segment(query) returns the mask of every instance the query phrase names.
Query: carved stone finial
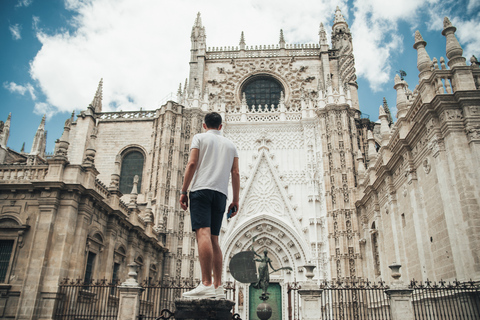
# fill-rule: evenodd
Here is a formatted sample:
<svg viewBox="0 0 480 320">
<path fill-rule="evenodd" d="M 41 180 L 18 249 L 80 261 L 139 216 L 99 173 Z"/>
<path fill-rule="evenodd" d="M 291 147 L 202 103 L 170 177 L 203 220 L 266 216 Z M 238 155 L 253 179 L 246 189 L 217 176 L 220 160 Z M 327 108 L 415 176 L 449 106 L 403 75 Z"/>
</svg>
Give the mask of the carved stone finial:
<svg viewBox="0 0 480 320">
<path fill-rule="evenodd" d="M 244 33 L 242 30 L 239 44 L 240 46 L 244 46 L 246 45 L 245 40 Z"/>
<path fill-rule="evenodd" d="M 328 45 L 327 38 L 327 36 L 323 23 L 320 23 L 319 34 L 320 44 L 323 45 Z"/>
<path fill-rule="evenodd" d="M 82 165 L 87 166 L 94 166 L 95 157 L 96 153 L 95 144 L 97 136 L 98 131 L 98 127 L 93 127 L 92 130 L 88 144 L 88 146 L 85 152 L 85 157 L 82 163 Z"/>
<path fill-rule="evenodd" d="M 470 60 L 472 67 L 479 68 L 480 68 L 480 64 L 478 60 L 475 55 L 471 55 L 473 56 L 470 59 Z"/>
<path fill-rule="evenodd" d="M 102 108 L 103 88 L 103 78 L 101 78 L 97 88 L 97 90 L 90 106 L 96 112 L 94 113 L 98 113 L 102 112 Z"/>
<path fill-rule="evenodd" d="M 448 17 L 444 17 L 443 25 L 444 29 L 448 28 L 453 26 L 451 22 Z"/>
<path fill-rule="evenodd" d="M 335 17 L 333 25 L 337 24 L 338 23 L 342 23 L 340 22 L 346 23 L 346 21 L 343 16 L 339 7 L 338 5 L 336 8 Z"/>
<path fill-rule="evenodd" d="M 416 30 L 415 33 L 415 43 L 420 42 L 425 42 L 420 32 L 418 31 L 420 30 Z"/>
<path fill-rule="evenodd" d="M 387 115 L 382 105 L 381 107 L 380 105 L 379 110 L 379 117 L 386 116 L 387 116 Z"/>
<path fill-rule="evenodd" d="M 431 68 L 432 62 L 425 48 L 427 44 L 424 40 L 419 31 L 417 30 L 415 33 L 415 42 L 413 46 L 417 51 L 417 68 L 419 71 L 419 80 L 425 79 L 429 77 L 431 73 Z"/>
<path fill-rule="evenodd" d="M 446 38 L 446 55 L 449 60 L 448 64 L 450 68 L 457 66 L 466 66 L 466 60 L 463 56 L 463 50 L 455 35 L 456 28 L 452 24 L 448 18 L 449 17 L 444 17 L 444 28 L 442 33 Z"/>
</svg>

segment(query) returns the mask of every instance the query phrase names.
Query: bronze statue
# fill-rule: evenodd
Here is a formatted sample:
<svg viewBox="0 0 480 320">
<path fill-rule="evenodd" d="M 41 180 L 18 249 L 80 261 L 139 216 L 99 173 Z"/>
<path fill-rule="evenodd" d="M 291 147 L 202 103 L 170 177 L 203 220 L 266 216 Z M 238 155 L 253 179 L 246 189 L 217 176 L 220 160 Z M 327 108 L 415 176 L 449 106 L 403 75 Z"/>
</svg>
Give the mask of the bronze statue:
<svg viewBox="0 0 480 320">
<path fill-rule="evenodd" d="M 293 268 L 289 267 L 282 267 L 276 270 L 271 263 L 271 259 L 267 256 L 269 250 L 265 249 L 262 256 L 255 252 L 252 244 L 251 251 L 259 258 L 254 258 L 254 261 L 259 262 L 258 271 L 258 279 L 257 283 L 252 284 L 254 288 L 258 289 L 262 289 L 262 294 L 259 298 L 264 301 L 268 299 L 268 294 L 267 290 L 269 285 L 269 281 L 270 279 L 269 274 L 283 269 L 290 270 Z M 271 273 L 269 270 L 269 265 L 272 270 Z M 255 239 L 254 237 L 253 241 L 254 243 Z"/>
</svg>

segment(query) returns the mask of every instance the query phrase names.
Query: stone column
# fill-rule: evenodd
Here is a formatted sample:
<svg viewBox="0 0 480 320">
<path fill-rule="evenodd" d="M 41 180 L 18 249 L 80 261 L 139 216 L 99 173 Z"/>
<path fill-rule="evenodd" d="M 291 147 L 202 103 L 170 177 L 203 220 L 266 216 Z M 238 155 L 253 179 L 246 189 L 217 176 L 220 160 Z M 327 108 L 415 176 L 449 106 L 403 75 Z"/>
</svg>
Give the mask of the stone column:
<svg viewBox="0 0 480 320">
<path fill-rule="evenodd" d="M 129 270 L 128 274 L 129 278 L 118 287 L 120 294 L 118 316 L 117 320 L 136 320 L 139 314 L 140 304 L 140 298 L 143 288 L 138 284 L 137 279 L 137 269 L 138 265 L 136 263 L 128 264 Z"/>
<path fill-rule="evenodd" d="M 313 271 L 316 266 L 312 264 L 305 265 L 307 281 L 303 282 L 300 289 L 298 291 L 301 301 L 301 315 L 302 320 L 316 320 L 321 319 L 320 317 L 319 310 L 321 310 L 321 298 L 323 290 L 319 288 L 319 287 L 313 279 L 314 274 Z"/>
<path fill-rule="evenodd" d="M 388 296 L 390 301 L 390 305 L 392 320 L 415 320 L 413 309 L 413 305 L 412 298 L 413 289 L 409 289 L 400 279 L 401 275 L 399 271 L 401 264 L 393 264 L 388 267 L 392 270 L 392 276 L 394 280 L 391 285 L 391 288 L 385 291 Z"/>
</svg>

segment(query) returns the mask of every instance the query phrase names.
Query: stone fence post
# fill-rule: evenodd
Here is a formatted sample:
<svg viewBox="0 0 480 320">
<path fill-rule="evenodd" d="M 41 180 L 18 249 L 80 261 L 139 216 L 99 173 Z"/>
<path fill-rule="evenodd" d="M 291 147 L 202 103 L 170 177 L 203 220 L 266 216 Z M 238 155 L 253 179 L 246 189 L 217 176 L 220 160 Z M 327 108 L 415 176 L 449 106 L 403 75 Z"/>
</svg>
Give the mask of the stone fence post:
<svg viewBox="0 0 480 320">
<path fill-rule="evenodd" d="M 137 279 L 137 269 L 138 265 L 136 263 L 128 264 L 129 270 L 128 274 L 129 278 L 118 287 L 120 294 L 118 314 L 118 320 L 136 320 L 139 314 L 140 304 L 140 298 L 143 288 L 138 284 Z"/>
<path fill-rule="evenodd" d="M 304 266 L 306 273 L 307 281 L 303 282 L 300 289 L 298 291 L 301 301 L 301 310 L 302 320 L 318 320 L 320 316 L 319 310 L 321 310 L 321 298 L 323 290 L 318 288 L 319 287 L 313 279 L 314 275 L 313 271 L 316 266 L 312 264 L 308 264 Z"/>
<path fill-rule="evenodd" d="M 399 270 L 401 266 L 400 264 L 394 264 L 393 264 L 388 267 L 392 270 L 392 277 L 395 279 L 392 283 L 391 288 L 385 291 L 388 296 L 390 301 L 390 305 L 392 320 L 415 320 L 414 316 L 413 307 L 412 297 L 413 289 L 408 288 L 400 278 L 401 276 Z"/>
</svg>

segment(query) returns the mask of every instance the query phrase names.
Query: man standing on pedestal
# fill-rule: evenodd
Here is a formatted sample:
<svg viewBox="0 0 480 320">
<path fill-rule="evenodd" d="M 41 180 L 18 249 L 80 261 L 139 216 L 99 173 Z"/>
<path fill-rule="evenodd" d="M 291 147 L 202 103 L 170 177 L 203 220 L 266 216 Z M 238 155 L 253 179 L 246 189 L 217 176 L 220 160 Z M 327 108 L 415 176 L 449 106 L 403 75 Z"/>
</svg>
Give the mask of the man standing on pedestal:
<svg viewBox="0 0 480 320">
<path fill-rule="evenodd" d="M 191 144 L 189 160 L 186 169 L 180 199 L 181 208 L 187 211 L 188 205 L 187 189 L 192 181 L 190 192 L 190 212 L 192 228 L 196 233 L 199 258 L 202 276 L 202 280 L 198 287 L 183 294 L 183 297 L 199 299 L 204 298 L 225 298 L 224 289 L 221 282 L 222 266 L 222 254 L 219 244 L 218 238 L 226 206 L 229 177 L 232 176 L 233 199 L 227 210 L 233 211 L 231 217 L 235 216 L 238 211 L 239 205 L 240 176 L 239 174 L 238 153 L 234 144 L 221 134 L 222 120 L 220 114 L 213 112 L 206 114 L 203 126 L 206 132 L 194 136 Z"/>
</svg>

